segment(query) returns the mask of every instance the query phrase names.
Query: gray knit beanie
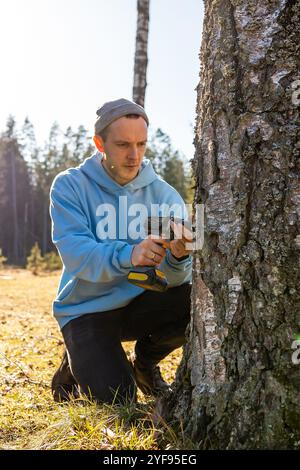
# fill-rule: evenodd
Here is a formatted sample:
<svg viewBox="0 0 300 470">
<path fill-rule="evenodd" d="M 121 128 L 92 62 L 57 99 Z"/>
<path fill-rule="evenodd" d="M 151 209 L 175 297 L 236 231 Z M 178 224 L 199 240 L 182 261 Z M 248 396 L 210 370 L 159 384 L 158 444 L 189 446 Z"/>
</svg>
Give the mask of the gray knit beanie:
<svg viewBox="0 0 300 470">
<path fill-rule="evenodd" d="M 104 129 L 115 120 L 128 114 L 136 114 L 144 118 L 144 119 L 149 126 L 149 121 L 147 116 L 143 107 L 133 102 L 123 98 L 117 100 L 108 102 L 104 104 L 98 109 L 96 113 L 98 117 L 95 123 L 95 134 L 100 134 L 103 129 Z"/>
</svg>

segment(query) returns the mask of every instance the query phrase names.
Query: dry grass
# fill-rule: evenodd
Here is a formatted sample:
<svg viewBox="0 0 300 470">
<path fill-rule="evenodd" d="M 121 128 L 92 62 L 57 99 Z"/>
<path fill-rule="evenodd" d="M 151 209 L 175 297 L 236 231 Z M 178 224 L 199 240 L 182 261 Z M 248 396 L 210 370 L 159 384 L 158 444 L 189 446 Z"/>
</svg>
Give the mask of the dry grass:
<svg viewBox="0 0 300 470">
<path fill-rule="evenodd" d="M 139 405 L 126 407 L 98 406 L 92 403 L 82 405 L 75 403 L 61 405 L 53 402 L 50 387 L 51 378 L 59 363 L 63 349 L 62 337 L 51 312 L 51 303 L 57 289 L 60 273 L 44 274 L 36 276 L 25 270 L 8 268 L 0 272 L 0 449 L 156 449 L 159 432 L 154 429 L 150 417 L 153 401 L 144 399 L 143 395 L 139 394 Z M 165 379 L 172 381 L 181 356 L 181 350 L 177 350 L 161 363 Z M 171 448 L 178 447 L 177 439 L 172 430 L 166 427 L 164 431 L 166 441 Z M 129 353 L 132 349 L 133 343 L 124 343 L 125 350 Z"/>
</svg>

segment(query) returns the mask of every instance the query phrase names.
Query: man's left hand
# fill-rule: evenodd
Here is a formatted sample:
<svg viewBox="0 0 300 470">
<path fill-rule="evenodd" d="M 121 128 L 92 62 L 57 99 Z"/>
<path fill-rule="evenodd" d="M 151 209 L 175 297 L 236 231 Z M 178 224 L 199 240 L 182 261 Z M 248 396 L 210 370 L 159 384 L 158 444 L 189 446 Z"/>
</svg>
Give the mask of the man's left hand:
<svg viewBox="0 0 300 470">
<path fill-rule="evenodd" d="M 181 257 L 189 255 L 192 251 L 193 234 L 183 225 L 179 223 L 175 224 L 172 220 L 170 222 L 171 227 L 174 232 L 174 240 L 170 241 L 167 246 L 170 250 L 173 256 L 177 258 L 181 258 Z"/>
</svg>

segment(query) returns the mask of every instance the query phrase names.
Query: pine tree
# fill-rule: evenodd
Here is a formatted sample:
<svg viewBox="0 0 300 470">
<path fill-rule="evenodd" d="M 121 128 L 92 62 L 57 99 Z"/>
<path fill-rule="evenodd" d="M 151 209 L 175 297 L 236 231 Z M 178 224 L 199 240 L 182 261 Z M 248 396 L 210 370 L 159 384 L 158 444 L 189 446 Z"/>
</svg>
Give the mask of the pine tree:
<svg viewBox="0 0 300 470">
<path fill-rule="evenodd" d="M 184 157 L 176 150 L 174 150 L 170 137 L 159 128 L 158 128 L 150 138 L 149 143 L 146 150 L 145 157 L 150 160 L 156 173 L 177 190 L 184 200 L 187 202 L 188 192 L 188 188 L 190 184 L 190 178 L 188 169 L 185 168 Z"/>
<path fill-rule="evenodd" d="M 1 247 L 0 249 L 0 269 L 3 269 L 4 265 L 4 264 L 7 260 L 7 258 L 3 256 Z"/>
<path fill-rule="evenodd" d="M 41 251 L 37 242 L 36 242 L 32 248 L 30 254 L 27 258 L 27 263 L 26 268 L 31 271 L 34 275 L 37 275 L 44 267 L 44 261 L 42 255 L 41 256 Z"/>
<path fill-rule="evenodd" d="M 0 244 L 6 252 L 9 263 L 24 264 L 26 253 L 26 247 L 24 243 L 24 228 L 26 225 L 26 214 L 28 209 L 28 205 L 30 192 L 30 185 L 28 167 L 22 155 L 16 131 L 16 124 L 14 118 L 10 116 L 7 122 L 7 127 L 0 140 Z"/>
</svg>

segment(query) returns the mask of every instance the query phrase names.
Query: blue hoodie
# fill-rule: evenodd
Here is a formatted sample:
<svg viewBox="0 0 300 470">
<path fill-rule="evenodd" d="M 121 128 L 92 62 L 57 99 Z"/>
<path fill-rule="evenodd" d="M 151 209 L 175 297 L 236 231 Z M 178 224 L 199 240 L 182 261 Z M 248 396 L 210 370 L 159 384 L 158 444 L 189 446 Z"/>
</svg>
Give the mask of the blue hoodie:
<svg viewBox="0 0 300 470">
<path fill-rule="evenodd" d="M 144 289 L 128 282 L 127 275 L 133 268 L 131 257 L 134 246 L 143 240 L 144 236 L 133 240 L 126 228 L 132 220 L 127 210 L 133 204 L 144 204 L 149 210 L 148 216 L 152 215 L 150 209 L 150 204 L 179 204 L 182 208 L 185 204 L 178 192 L 155 173 L 150 161 L 144 158 L 139 173 L 135 178 L 124 186 L 120 185 L 108 175 L 101 163 L 103 155 L 97 152 L 76 168 L 71 168 L 58 174 L 52 184 L 50 192 L 50 213 L 52 221 L 52 240 L 57 248 L 63 263 L 63 268 L 57 295 L 53 303 L 53 312 L 61 329 L 73 319 L 88 313 L 99 312 L 115 309 L 128 305 L 134 298 L 144 292 Z M 167 254 L 158 268 L 164 272 L 171 287 L 180 285 L 191 280 L 192 263 L 191 256 L 179 262 L 167 249 Z M 102 228 L 99 224 L 103 215 L 103 204 L 109 204 L 116 209 L 116 237 L 101 239 Z M 127 208 L 119 202 L 125 199 L 127 195 Z M 188 213 L 184 206 L 185 219 Z M 170 215 L 159 211 L 160 215 Z"/>
</svg>

